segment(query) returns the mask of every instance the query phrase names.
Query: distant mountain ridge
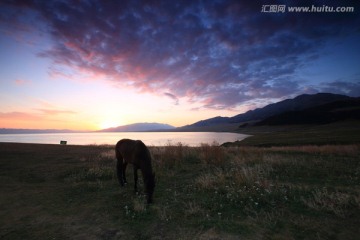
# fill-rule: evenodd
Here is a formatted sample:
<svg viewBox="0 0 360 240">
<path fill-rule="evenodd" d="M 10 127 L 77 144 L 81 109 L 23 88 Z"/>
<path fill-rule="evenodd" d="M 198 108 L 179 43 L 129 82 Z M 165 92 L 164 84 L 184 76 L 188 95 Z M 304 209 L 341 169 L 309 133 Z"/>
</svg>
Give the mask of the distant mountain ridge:
<svg viewBox="0 0 360 240">
<path fill-rule="evenodd" d="M 168 124 L 158 123 L 135 123 L 133 124 L 125 125 L 112 128 L 103 129 L 98 131 L 99 132 L 136 132 L 149 131 L 164 130 L 168 130 L 175 129 L 175 127 Z"/>
<path fill-rule="evenodd" d="M 318 93 L 313 95 L 307 94 L 300 95 L 292 99 L 287 99 L 276 103 L 270 104 L 262 108 L 258 108 L 254 110 L 247 111 L 246 113 L 236 115 L 232 117 L 223 117 L 219 116 L 217 117 L 199 121 L 193 124 L 184 126 L 183 129 L 190 129 L 196 127 L 200 127 L 224 124 L 238 123 L 263 120 L 269 117 L 289 111 L 298 111 L 313 107 L 318 106 L 336 101 L 354 99 L 348 96 L 336 94 L 328 93 Z"/>
<path fill-rule="evenodd" d="M 318 106 L 336 101 L 343 100 L 351 99 L 351 97 L 344 95 L 335 94 L 327 93 L 312 94 L 314 95 L 306 94 L 300 95 L 292 99 L 287 99 L 276 103 L 270 104 L 262 108 L 254 109 L 256 110 L 251 110 L 244 114 L 240 114 L 233 117 L 231 119 L 232 122 L 237 122 L 250 121 L 261 120 L 271 116 L 276 115 L 288 111 L 297 111 L 309 108 Z"/>
<path fill-rule="evenodd" d="M 254 125 L 281 125 L 304 124 L 325 124 L 345 120 L 360 120 L 360 98 L 351 98 L 349 99 L 336 101 L 318 106 L 304 109 L 305 110 L 293 111 L 288 111 L 278 114 L 274 115 L 259 122 Z"/>
</svg>

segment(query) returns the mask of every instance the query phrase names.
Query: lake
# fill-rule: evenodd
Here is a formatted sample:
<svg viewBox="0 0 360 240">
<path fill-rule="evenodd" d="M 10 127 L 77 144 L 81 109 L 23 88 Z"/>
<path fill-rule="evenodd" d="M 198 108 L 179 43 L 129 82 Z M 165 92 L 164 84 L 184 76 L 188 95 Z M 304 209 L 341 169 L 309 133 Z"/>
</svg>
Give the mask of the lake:
<svg viewBox="0 0 360 240">
<path fill-rule="evenodd" d="M 176 144 L 179 142 L 191 146 L 198 146 L 202 143 L 212 144 L 214 141 L 220 144 L 227 142 L 241 141 L 250 135 L 224 132 L 106 132 L 104 133 L 57 133 L 35 134 L 0 134 L 0 142 L 34 143 L 51 144 L 59 144 L 61 140 L 67 141 L 67 144 L 73 145 L 108 144 L 115 145 L 117 141 L 123 138 L 136 139 L 142 140 L 146 145 L 153 146 L 163 146 L 169 143 Z"/>
</svg>

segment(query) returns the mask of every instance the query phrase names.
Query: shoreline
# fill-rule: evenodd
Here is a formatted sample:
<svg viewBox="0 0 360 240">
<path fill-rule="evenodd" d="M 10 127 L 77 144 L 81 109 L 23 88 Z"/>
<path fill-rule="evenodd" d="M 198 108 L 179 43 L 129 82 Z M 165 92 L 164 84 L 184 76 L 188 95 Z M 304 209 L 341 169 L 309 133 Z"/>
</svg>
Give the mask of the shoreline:
<svg viewBox="0 0 360 240">
<path fill-rule="evenodd" d="M 223 132 L 215 131 L 203 132 L 197 131 L 181 132 L 177 131 L 145 132 L 97 132 L 99 136 L 108 134 L 113 135 L 112 139 L 106 142 L 96 141 L 78 144 L 65 139 L 67 134 L 75 134 L 73 133 L 34 134 L 40 137 L 53 135 L 58 138 L 53 139 L 52 142 L 19 141 L 15 140 L 11 141 L 1 141 L 2 134 L 0 134 L 0 142 L 55 144 L 60 144 L 60 141 L 67 141 L 68 145 L 80 145 L 80 146 L 97 144 L 98 145 L 108 144 L 112 145 L 122 138 L 142 139 L 146 145 L 153 146 L 165 146 L 170 144 L 174 145 L 180 142 L 184 145 L 188 145 L 196 147 L 204 143 L 211 144 L 218 139 L 209 140 L 208 138 L 203 138 L 207 141 L 198 141 L 194 144 L 188 144 L 175 136 L 178 134 L 213 134 L 235 134 L 235 136 L 242 136 L 239 142 L 238 139 L 218 141 L 219 145 L 228 146 L 257 146 L 261 147 L 282 146 L 320 145 L 337 145 L 360 144 L 360 121 L 346 121 L 337 123 L 318 125 L 297 125 L 275 126 L 248 127 L 239 129 L 239 131 L 231 131 Z M 163 140 L 162 144 L 155 142 L 154 144 L 148 143 L 142 134 L 151 136 L 151 132 L 160 135 L 167 136 L 173 141 Z M 16 137 L 23 136 L 29 136 L 33 134 L 12 134 L 11 135 Z M 84 136 L 95 133 L 74 133 Z M 192 136 L 191 139 L 196 139 L 196 136 Z"/>
<path fill-rule="evenodd" d="M 76 145 L 91 145 L 114 144 L 121 139 L 125 138 L 142 140 L 147 145 L 152 146 L 165 146 L 171 144 L 176 144 L 180 142 L 184 145 L 195 146 L 199 146 L 202 144 L 211 144 L 215 142 L 222 144 L 226 142 L 233 142 L 247 138 L 249 135 L 240 133 L 220 132 L 107 132 L 105 133 L 76 133 L 32 134 L 14 134 L 0 135 L 0 142 L 36 143 L 47 144 L 58 144 L 62 141 L 67 141 L 67 144 Z"/>
</svg>

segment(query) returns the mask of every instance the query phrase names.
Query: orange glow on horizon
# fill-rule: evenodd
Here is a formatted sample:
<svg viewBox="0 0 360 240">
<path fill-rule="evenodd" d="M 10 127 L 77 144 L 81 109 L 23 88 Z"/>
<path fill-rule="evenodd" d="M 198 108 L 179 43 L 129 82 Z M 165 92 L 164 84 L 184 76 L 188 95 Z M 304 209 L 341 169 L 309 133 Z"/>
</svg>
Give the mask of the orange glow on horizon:
<svg viewBox="0 0 360 240">
<path fill-rule="evenodd" d="M 111 120 L 104 120 L 104 121 L 100 123 L 98 128 L 101 130 L 104 129 L 112 128 L 117 127 L 123 125 L 122 123 L 117 121 Z"/>
<path fill-rule="evenodd" d="M 93 130 L 97 130 L 95 125 L 74 116 L 68 118 L 63 116 L 62 117 L 51 114 L 40 114 L 21 112 L 11 112 L 7 113 L 0 113 L 0 128 L 21 129 L 62 129 L 84 131 Z"/>
</svg>

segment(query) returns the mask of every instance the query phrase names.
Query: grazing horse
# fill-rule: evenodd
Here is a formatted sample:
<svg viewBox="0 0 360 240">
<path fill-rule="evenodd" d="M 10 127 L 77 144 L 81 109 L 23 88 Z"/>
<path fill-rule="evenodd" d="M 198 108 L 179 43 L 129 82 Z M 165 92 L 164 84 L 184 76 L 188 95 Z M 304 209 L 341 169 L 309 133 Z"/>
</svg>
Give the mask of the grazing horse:
<svg viewBox="0 0 360 240">
<path fill-rule="evenodd" d="M 138 140 L 123 139 L 117 142 L 115 149 L 117 161 L 117 174 L 118 180 L 121 186 L 124 186 L 124 183 L 127 183 L 125 174 L 127 165 L 129 163 L 133 164 L 134 170 L 134 189 L 136 193 L 137 191 L 138 169 L 140 169 L 142 174 L 146 192 L 147 196 L 147 203 L 152 203 L 152 196 L 154 191 L 155 185 L 155 181 L 154 179 L 155 175 L 152 170 L 151 157 L 150 153 L 148 149 L 142 141 Z"/>
</svg>

